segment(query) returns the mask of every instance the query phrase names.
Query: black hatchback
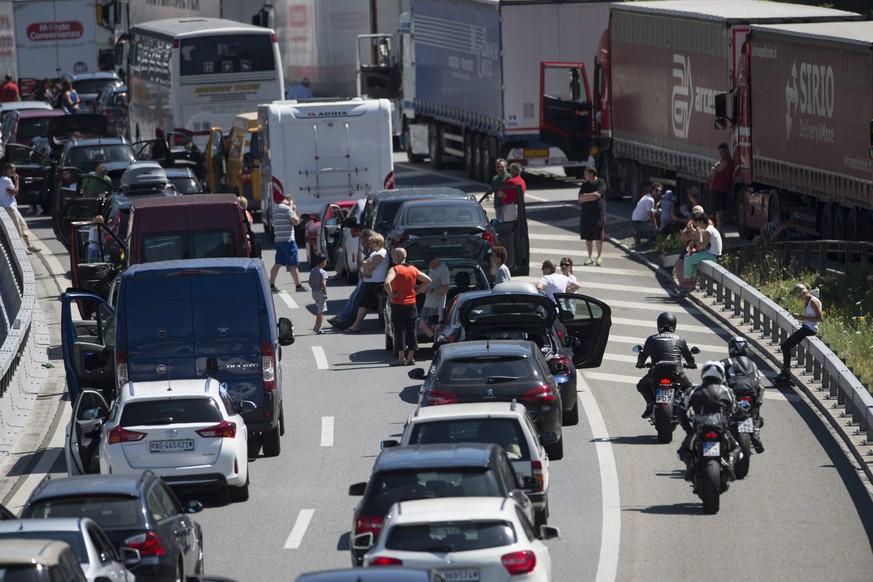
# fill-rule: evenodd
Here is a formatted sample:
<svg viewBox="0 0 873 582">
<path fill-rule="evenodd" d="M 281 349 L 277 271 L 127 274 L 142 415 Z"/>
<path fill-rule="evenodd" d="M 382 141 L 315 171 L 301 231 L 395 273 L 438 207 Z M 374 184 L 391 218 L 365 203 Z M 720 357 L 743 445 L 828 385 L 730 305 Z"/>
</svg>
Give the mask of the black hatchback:
<svg viewBox="0 0 873 582">
<path fill-rule="evenodd" d="M 202 532 L 200 526 L 187 515 L 202 510 L 200 502 L 190 500 L 184 508 L 167 484 L 150 470 L 137 475 L 90 475 L 53 479 L 45 478 L 36 487 L 22 510 L 21 518 L 78 517 L 90 517 L 103 529 L 110 541 L 119 548 L 128 547 L 140 551 L 141 563 L 132 570 L 138 581 L 182 580 L 191 575 L 203 573 L 204 563 Z"/>
</svg>

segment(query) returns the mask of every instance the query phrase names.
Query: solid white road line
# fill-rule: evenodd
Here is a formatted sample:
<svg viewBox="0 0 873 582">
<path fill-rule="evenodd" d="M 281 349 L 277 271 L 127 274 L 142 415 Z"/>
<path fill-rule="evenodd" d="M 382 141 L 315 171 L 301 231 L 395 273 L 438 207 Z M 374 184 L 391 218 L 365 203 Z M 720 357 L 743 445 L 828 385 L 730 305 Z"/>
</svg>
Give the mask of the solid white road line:
<svg viewBox="0 0 873 582">
<path fill-rule="evenodd" d="M 579 402 L 586 414 L 588 422 L 591 428 L 597 454 L 601 481 L 602 523 L 599 557 L 595 582 L 613 582 L 617 576 L 621 534 L 621 503 L 619 491 L 619 482 L 614 454 L 605 422 L 590 388 L 582 374 L 577 373 L 577 387 Z"/>
<path fill-rule="evenodd" d="M 322 417 L 321 438 L 321 447 L 327 447 L 334 445 L 334 416 L 326 416 Z"/>
<path fill-rule="evenodd" d="M 298 549 L 314 513 L 314 509 L 302 509 L 299 513 L 296 521 L 284 545 L 284 549 Z"/>
<path fill-rule="evenodd" d="M 300 308 L 288 292 L 284 291 L 279 291 L 278 295 L 283 302 L 291 309 L 295 309 Z"/>
<path fill-rule="evenodd" d="M 311 348 L 316 361 L 317 369 L 324 370 L 329 369 L 329 364 L 323 347 L 319 346 L 312 346 Z"/>
<path fill-rule="evenodd" d="M 587 371 L 584 372 L 584 377 L 591 381 L 598 381 L 634 385 L 635 387 L 639 380 L 644 374 L 644 370 L 640 370 L 640 376 L 633 376 Z M 767 386 L 765 386 L 764 398 L 768 400 L 779 401 L 797 402 L 801 400 L 800 395 L 789 393 L 784 393 Z M 686 374 L 688 375 L 692 382 L 696 383 L 697 378 L 696 374 L 699 374 L 699 370 L 686 370 Z"/>
</svg>

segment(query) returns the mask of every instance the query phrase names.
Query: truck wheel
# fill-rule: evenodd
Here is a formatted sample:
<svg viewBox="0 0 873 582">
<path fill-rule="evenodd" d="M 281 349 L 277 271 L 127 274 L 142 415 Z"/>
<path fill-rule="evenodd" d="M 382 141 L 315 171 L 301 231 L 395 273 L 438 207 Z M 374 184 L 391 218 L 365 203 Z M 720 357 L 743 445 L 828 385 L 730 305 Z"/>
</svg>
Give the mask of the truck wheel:
<svg viewBox="0 0 873 582">
<path fill-rule="evenodd" d="M 407 155 L 409 162 L 414 163 L 422 163 L 426 160 L 424 156 L 412 153 L 412 142 L 410 138 L 409 126 L 408 122 L 404 122 L 404 133 L 403 137 Z"/>
<path fill-rule="evenodd" d="M 478 166 L 474 157 L 474 142 L 478 134 L 471 132 L 466 132 L 464 140 L 464 168 L 466 176 L 471 180 L 475 180 L 478 170 Z"/>
<path fill-rule="evenodd" d="M 439 126 L 436 124 L 431 124 L 429 128 L 428 137 L 428 146 L 429 156 L 431 163 L 431 167 L 435 170 L 442 169 L 443 166 L 442 153 L 440 149 L 440 138 Z"/>
</svg>

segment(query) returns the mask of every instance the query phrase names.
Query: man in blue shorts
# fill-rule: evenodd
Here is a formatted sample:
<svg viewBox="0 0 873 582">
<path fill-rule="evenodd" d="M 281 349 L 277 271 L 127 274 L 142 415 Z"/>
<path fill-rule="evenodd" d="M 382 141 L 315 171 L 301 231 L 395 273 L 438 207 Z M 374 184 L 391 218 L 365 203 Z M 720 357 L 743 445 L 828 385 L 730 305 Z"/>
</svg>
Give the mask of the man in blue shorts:
<svg viewBox="0 0 873 582">
<path fill-rule="evenodd" d="M 308 291 L 300 282 L 298 264 L 299 264 L 298 249 L 295 238 L 294 227 L 301 223 L 296 211 L 296 206 L 290 194 L 285 194 L 282 202 L 273 209 L 272 221 L 274 233 L 274 242 L 276 250 L 275 263 L 271 269 L 270 280 L 271 289 L 275 292 L 279 291 L 275 285 L 276 278 L 282 266 L 286 267 L 295 283 L 296 291 L 303 292 Z"/>
</svg>

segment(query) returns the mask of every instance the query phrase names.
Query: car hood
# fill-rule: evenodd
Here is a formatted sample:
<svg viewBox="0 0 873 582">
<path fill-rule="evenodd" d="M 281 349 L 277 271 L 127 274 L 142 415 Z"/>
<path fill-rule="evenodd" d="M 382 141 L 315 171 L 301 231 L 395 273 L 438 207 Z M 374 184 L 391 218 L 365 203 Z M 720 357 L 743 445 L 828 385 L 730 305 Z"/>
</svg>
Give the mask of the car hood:
<svg viewBox="0 0 873 582">
<path fill-rule="evenodd" d="M 105 137 L 108 124 L 108 118 L 101 114 L 71 114 L 52 118 L 48 126 L 47 137 L 54 147 L 62 144 L 66 140 L 76 135 L 80 137 Z"/>
<path fill-rule="evenodd" d="M 534 325 L 549 326 L 553 325 L 557 315 L 556 307 L 553 301 L 544 295 L 497 293 L 494 293 L 471 299 L 461 306 L 460 316 L 466 328 L 481 327 L 494 327 L 508 325 Z"/>
<path fill-rule="evenodd" d="M 461 234 L 446 234 L 442 235 L 419 236 L 405 242 L 402 246 L 407 252 L 407 260 L 411 263 L 418 264 L 423 263 L 425 257 L 429 254 L 434 254 L 442 260 L 447 259 L 465 259 L 478 262 L 484 261 L 492 252 L 492 246 L 488 241 L 480 237 Z"/>
</svg>

